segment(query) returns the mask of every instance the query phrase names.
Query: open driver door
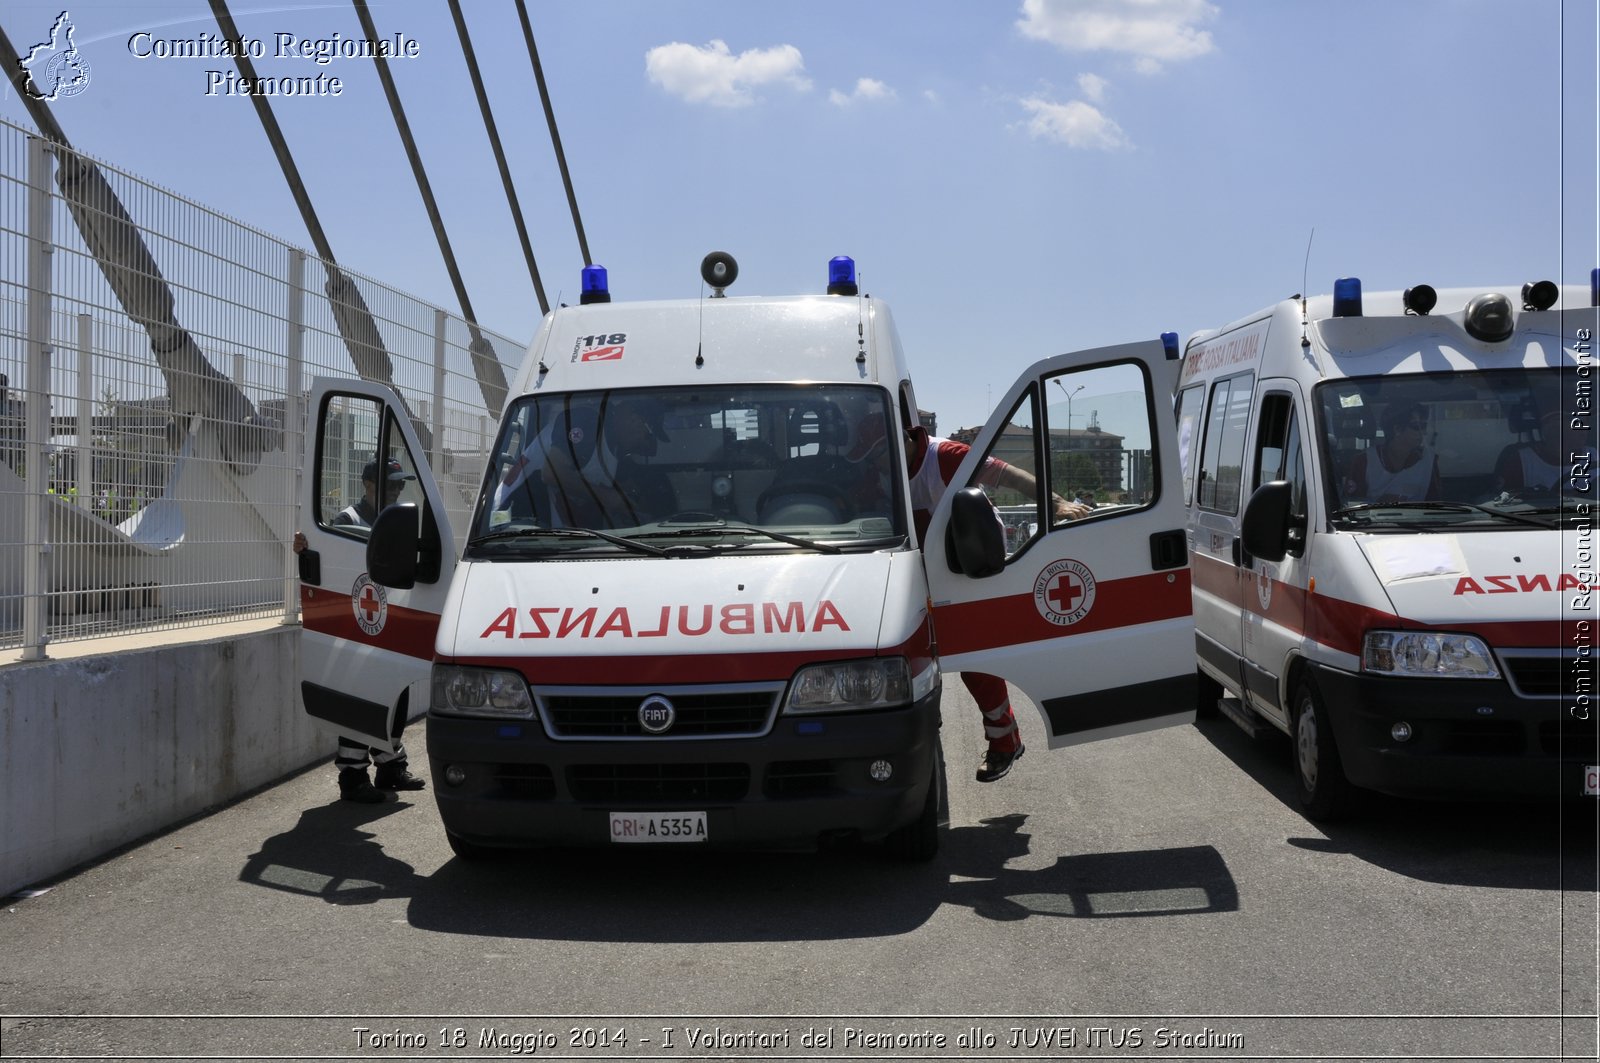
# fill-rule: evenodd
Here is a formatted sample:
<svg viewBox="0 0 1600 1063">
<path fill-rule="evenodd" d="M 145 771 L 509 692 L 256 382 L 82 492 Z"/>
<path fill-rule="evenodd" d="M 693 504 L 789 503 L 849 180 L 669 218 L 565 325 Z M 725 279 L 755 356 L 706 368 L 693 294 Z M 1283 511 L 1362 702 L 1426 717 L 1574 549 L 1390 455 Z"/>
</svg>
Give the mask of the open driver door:
<svg viewBox="0 0 1600 1063">
<path fill-rule="evenodd" d="M 302 634 L 302 695 L 306 711 L 340 735 L 375 748 L 391 749 L 398 724 L 429 699 L 427 689 L 440 617 L 456 561 L 455 543 L 442 500 L 410 420 L 391 388 L 360 380 L 316 378 L 310 397 L 310 462 L 301 479 L 301 514 L 307 547 L 300 555 Z M 404 538 L 416 545 L 416 557 L 401 576 L 383 572 L 375 557 L 369 571 L 368 547 L 376 526 L 380 539 L 387 528 L 415 529 Z"/>
<path fill-rule="evenodd" d="M 1042 711 L 1053 748 L 1193 721 L 1195 664 L 1182 486 L 1171 397 L 1180 362 L 1158 340 L 1076 352 L 1036 362 L 1011 388 L 977 438 L 932 516 L 923 550 L 942 670 L 995 673 L 1020 688 Z M 1052 523 L 1052 496 L 1071 499 L 1082 494 L 1098 501 L 1086 518 Z M 1035 498 L 994 482 L 1017 483 L 996 461 L 1033 474 Z"/>
</svg>

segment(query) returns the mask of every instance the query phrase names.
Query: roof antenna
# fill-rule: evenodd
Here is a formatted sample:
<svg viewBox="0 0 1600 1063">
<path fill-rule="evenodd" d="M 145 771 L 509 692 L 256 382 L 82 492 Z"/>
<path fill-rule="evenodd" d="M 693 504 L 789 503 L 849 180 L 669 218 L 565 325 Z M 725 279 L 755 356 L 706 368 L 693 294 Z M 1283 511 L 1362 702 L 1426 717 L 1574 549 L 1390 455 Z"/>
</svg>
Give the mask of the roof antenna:
<svg viewBox="0 0 1600 1063">
<path fill-rule="evenodd" d="M 870 296 L 860 296 L 858 300 L 858 352 L 855 360 L 858 365 L 865 366 L 866 360 L 864 334 L 864 300 Z"/>
<path fill-rule="evenodd" d="M 1301 302 L 1302 324 L 1302 348 L 1309 347 L 1307 312 L 1307 298 L 1305 294 L 1308 285 L 1309 265 L 1309 259 L 1316 228 L 1312 227 L 1309 237 L 1303 267 L 1302 292 L 1295 297 Z"/>
</svg>

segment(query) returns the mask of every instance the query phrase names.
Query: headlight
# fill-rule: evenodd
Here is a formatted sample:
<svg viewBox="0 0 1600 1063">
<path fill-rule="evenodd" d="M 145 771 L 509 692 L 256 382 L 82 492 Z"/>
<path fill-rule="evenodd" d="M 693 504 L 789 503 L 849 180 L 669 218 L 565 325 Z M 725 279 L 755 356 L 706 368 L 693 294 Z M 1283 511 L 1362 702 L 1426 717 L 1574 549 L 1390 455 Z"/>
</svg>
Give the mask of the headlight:
<svg viewBox="0 0 1600 1063">
<path fill-rule="evenodd" d="M 1385 675 L 1443 678 L 1497 678 L 1499 674 L 1488 647 L 1476 636 L 1439 632 L 1391 631 L 1372 631 L 1365 635 L 1361 666 L 1365 672 Z"/>
<path fill-rule="evenodd" d="M 907 661 L 899 656 L 839 662 L 809 666 L 797 672 L 792 682 L 784 709 L 785 713 L 814 713 L 858 710 L 902 706 L 919 699 L 931 691 L 937 679 L 937 667 L 932 663 L 916 677 L 910 677 Z"/>
<path fill-rule="evenodd" d="M 443 665 L 435 665 L 432 670 L 432 711 L 459 715 L 526 718 L 533 716 L 533 706 L 526 683 L 520 674 L 510 671 Z"/>
</svg>

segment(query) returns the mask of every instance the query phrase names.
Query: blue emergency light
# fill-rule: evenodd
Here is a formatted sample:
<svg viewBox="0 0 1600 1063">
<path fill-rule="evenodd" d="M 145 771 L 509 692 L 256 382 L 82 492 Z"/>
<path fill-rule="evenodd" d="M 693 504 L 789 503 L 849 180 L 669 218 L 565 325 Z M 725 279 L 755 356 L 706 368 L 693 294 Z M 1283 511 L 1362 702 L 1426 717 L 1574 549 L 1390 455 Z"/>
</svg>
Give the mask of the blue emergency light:
<svg viewBox="0 0 1600 1063">
<path fill-rule="evenodd" d="M 847 256 L 836 256 L 829 261 L 829 282 L 825 293 L 831 295 L 858 295 L 858 290 L 854 260 Z"/>
<path fill-rule="evenodd" d="M 580 304 L 605 303 L 610 301 L 607 272 L 602 265 L 588 265 L 582 269 Z"/>
<path fill-rule="evenodd" d="M 1167 360 L 1177 360 L 1180 354 L 1178 332 L 1162 332 L 1160 338 Z"/>
<path fill-rule="evenodd" d="M 1362 316 L 1362 304 L 1361 283 L 1358 278 L 1342 278 L 1334 280 L 1333 317 Z"/>
</svg>

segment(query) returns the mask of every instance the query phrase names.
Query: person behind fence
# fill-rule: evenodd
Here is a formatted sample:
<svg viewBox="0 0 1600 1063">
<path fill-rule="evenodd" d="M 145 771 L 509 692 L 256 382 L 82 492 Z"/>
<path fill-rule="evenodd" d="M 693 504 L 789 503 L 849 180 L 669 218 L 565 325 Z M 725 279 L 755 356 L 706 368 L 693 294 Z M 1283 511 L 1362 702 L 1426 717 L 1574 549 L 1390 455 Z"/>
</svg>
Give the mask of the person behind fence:
<svg viewBox="0 0 1600 1063">
<path fill-rule="evenodd" d="M 907 461 L 913 516 L 920 540 L 924 541 L 931 516 L 970 448 L 967 444 L 931 436 L 922 426 L 907 429 Z M 974 776 L 978 782 L 992 782 L 1003 778 L 1025 751 L 1004 679 L 986 673 L 962 672 L 961 678 L 983 715 L 987 749 Z M 983 461 L 973 482 L 981 485 L 1013 488 L 1031 499 L 1037 495 L 1036 478 L 1026 470 L 991 457 Z M 1089 508 L 1052 495 L 1052 524 L 1087 516 Z"/>
<path fill-rule="evenodd" d="M 406 723 L 403 714 L 395 713 L 393 750 L 371 747 L 342 735 L 338 737 L 334 764 L 338 770 L 337 783 L 341 800 L 371 804 L 385 802 L 388 792 L 423 790 L 426 781 L 409 772 L 407 752 L 399 737 Z M 390 457 L 382 466 L 384 485 L 380 503 L 378 488 L 380 463 L 375 460 L 367 463 L 362 472 L 363 498 L 343 509 L 328 521 L 329 527 L 370 528 L 381 508 L 395 500 L 406 482 L 415 478 L 404 473 L 399 461 Z M 304 533 L 295 532 L 293 550 L 299 554 L 308 547 Z M 375 766 L 375 775 L 368 775 L 369 762 Z"/>
</svg>

